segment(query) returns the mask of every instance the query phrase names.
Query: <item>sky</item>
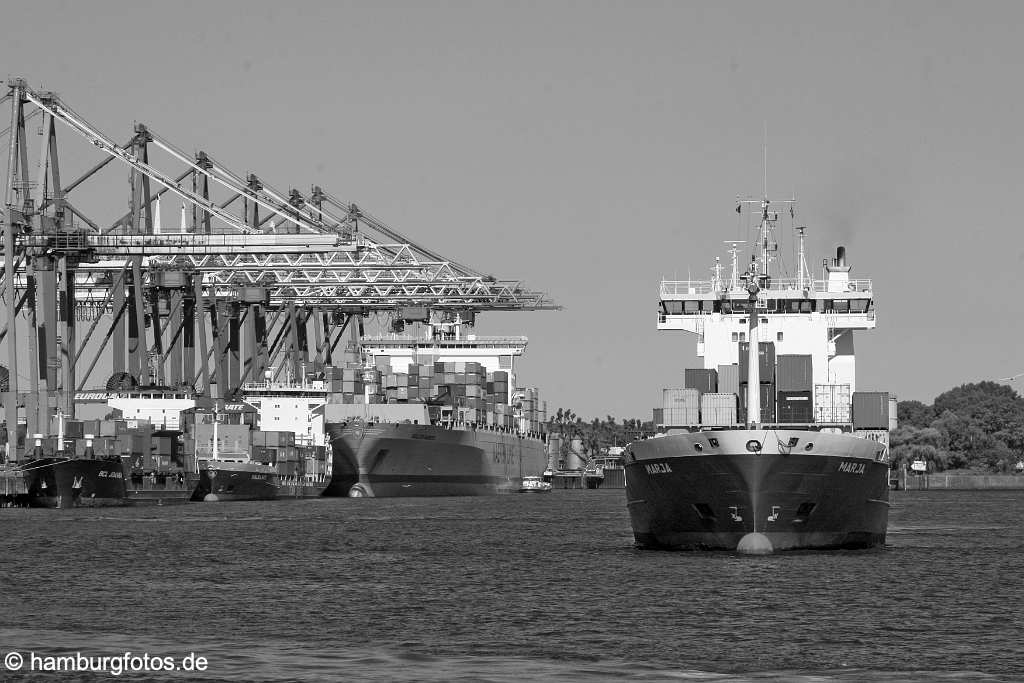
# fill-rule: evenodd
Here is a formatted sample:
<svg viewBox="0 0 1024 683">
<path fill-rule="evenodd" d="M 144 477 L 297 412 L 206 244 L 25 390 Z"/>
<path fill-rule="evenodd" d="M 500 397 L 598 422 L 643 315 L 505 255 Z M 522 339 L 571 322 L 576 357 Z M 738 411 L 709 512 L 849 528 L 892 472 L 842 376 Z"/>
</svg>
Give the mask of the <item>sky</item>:
<svg viewBox="0 0 1024 683">
<path fill-rule="evenodd" d="M 663 387 L 681 386 L 683 368 L 698 366 L 695 337 L 655 329 L 659 281 L 702 277 L 738 232 L 734 198 L 760 195 L 765 176 L 769 197 L 797 199 L 798 224 L 808 226 L 807 251 L 812 270 L 841 243 L 847 246 L 852 275 L 873 280 L 879 327 L 856 335 L 858 387 L 928 402 L 952 385 L 1024 373 L 1019 339 L 1024 331 L 1021 298 L 1011 294 L 1024 264 L 1024 244 L 1015 202 L 1024 179 L 1024 96 L 1019 77 L 1024 58 L 1024 4 L 1009 2 L 509 2 L 38 2 L 6 3 L 0 61 L 6 77 L 24 76 L 34 88 L 51 90 L 113 139 L 127 140 L 138 120 L 185 150 L 203 149 L 238 172 L 252 171 L 279 188 L 322 186 L 449 258 L 548 293 L 564 310 L 483 314 L 478 321 L 479 334 L 526 334 L 531 341 L 519 368 L 521 383 L 539 387 L 551 413 L 561 406 L 585 417 L 649 417 Z M 98 185 L 79 201 L 98 212 L 117 216 L 127 208 L 127 171 L 116 182 Z M 68 160 L 66 176 L 88 165 Z"/>
</svg>

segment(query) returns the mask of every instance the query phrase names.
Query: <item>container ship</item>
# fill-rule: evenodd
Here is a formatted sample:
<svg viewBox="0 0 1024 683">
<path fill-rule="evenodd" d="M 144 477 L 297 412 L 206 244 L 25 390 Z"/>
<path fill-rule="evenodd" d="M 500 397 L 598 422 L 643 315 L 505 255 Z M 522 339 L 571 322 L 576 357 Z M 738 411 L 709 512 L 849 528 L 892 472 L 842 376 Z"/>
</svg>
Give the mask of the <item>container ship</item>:
<svg viewBox="0 0 1024 683">
<path fill-rule="evenodd" d="M 804 257 L 805 228 L 793 228 L 799 246 L 796 277 L 775 277 L 770 268 L 778 256 L 776 232 L 779 214 L 767 199 L 741 201 L 736 211 L 752 206 L 761 210 L 756 244 L 748 266 L 741 272 L 738 242 L 733 242 L 731 274 L 725 278 L 721 262 L 716 260 L 711 281 L 662 281 L 657 329 L 694 333 L 704 367 L 685 370 L 683 387 L 664 389 L 662 406 L 653 412 L 659 435 L 629 444 L 624 451 L 628 510 L 636 544 L 644 548 L 736 550 L 755 554 L 790 549 L 868 548 L 885 544 L 888 511 L 888 434 L 895 426 L 895 398 L 887 393 L 856 390 L 853 332 L 876 328 L 875 304 L 871 280 L 851 279 L 844 247 L 838 247 L 835 258 L 824 262 L 821 279 L 812 279 Z"/>
<path fill-rule="evenodd" d="M 273 382 L 269 378 L 263 383 L 244 384 L 244 393 L 236 400 L 213 400 L 197 394 L 189 388 L 152 386 L 103 395 L 109 406 L 128 419 L 109 421 L 103 425 L 113 434 L 105 446 L 122 454 L 129 479 L 128 492 L 132 504 L 201 501 L 265 500 L 286 497 L 312 497 L 321 495 L 329 482 L 329 462 L 323 429 L 322 408 L 327 401 L 323 382 Z M 318 423 L 314 412 L 321 412 Z"/>
<path fill-rule="evenodd" d="M 250 425 L 243 422 L 230 423 L 225 421 L 226 416 L 218 411 L 195 413 L 194 454 L 198 479 L 191 496 L 192 502 L 219 502 L 265 500 L 276 500 L 280 484 L 278 472 L 273 464 L 261 462 L 252 457 L 252 430 Z"/>
<path fill-rule="evenodd" d="M 549 465 L 544 428 L 546 413 L 535 388 L 516 388 L 514 360 L 525 352 L 526 337 L 487 337 L 463 334 L 460 318 L 453 323 L 440 325 L 426 323 L 421 337 L 397 335 L 362 339 L 363 365 L 333 369 L 331 378 L 331 401 L 324 409 L 327 433 L 332 449 L 333 472 L 326 495 L 359 497 L 492 495 L 519 491 L 524 478 L 541 476 Z"/>
<path fill-rule="evenodd" d="M 273 465 L 279 477 L 279 498 L 310 498 L 322 496 L 330 482 L 331 470 L 330 448 L 325 434 L 324 411 L 330 393 L 327 381 L 313 375 L 297 380 L 286 375 L 284 381 L 274 381 L 271 371 L 263 382 L 243 384 L 243 401 L 257 412 L 259 429 L 251 432 L 251 459 Z"/>
<path fill-rule="evenodd" d="M 33 435 L 34 443 L 30 456 L 13 470 L 23 478 L 23 493 L 17 502 L 33 507 L 66 509 L 76 507 L 122 506 L 126 504 L 126 485 L 120 459 L 95 452 L 90 435 L 76 434 L 84 423 L 72 421 L 66 422 L 59 410 L 55 418 L 58 423 L 56 438 L 47 438 L 40 434 Z M 67 426 L 71 432 L 64 432 Z"/>
</svg>

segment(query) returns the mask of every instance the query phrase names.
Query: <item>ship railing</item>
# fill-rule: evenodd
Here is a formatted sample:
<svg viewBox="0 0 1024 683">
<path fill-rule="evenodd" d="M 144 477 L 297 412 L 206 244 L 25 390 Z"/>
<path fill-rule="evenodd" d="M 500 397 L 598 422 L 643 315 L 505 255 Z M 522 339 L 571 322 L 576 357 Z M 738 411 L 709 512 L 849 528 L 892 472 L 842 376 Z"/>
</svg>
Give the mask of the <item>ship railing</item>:
<svg viewBox="0 0 1024 683">
<path fill-rule="evenodd" d="M 466 428 L 470 428 L 483 431 L 489 431 L 501 433 L 513 434 L 546 442 L 546 435 L 544 432 L 522 431 L 514 427 L 507 427 L 477 422 L 453 421 L 446 420 L 433 423 L 451 428 L 455 427 Z"/>
<path fill-rule="evenodd" d="M 695 296 L 716 296 L 732 294 L 743 295 L 748 294 L 743 287 L 731 288 L 727 282 L 718 284 L 710 280 L 663 280 L 660 284 L 660 297 L 665 298 L 685 298 Z M 800 292 L 806 289 L 808 292 L 841 294 L 843 292 L 830 292 L 830 287 L 834 288 L 836 284 L 823 280 L 803 281 L 803 288 L 799 280 L 791 278 L 770 278 L 764 290 L 778 292 Z M 850 279 L 846 284 L 846 292 L 872 292 L 872 279 Z"/>
<path fill-rule="evenodd" d="M 433 347 L 440 348 L 479 347 L 517 347 L 526 345 L 529 339 L 525 336 L 517 335 L 496 336 L 468 335 L 458 339 L 427 339 L 405 335 L 395 335 L 393 336 L 365 337 L 360 340 L 361 346 L 379 346 L 383 347 L 394 346 L 418 346 L 421 351 L 425 348 Z"/>
<path fill-rule="evenodd" d="M 252 392 L 282 390 L 298 391 L 307 390 L 326 390 L 326 383 L 321 380 L 312 380 L 304 384 L 291 382 L 253 382 L 243 383 L 242 388 L 243 392 L 248 391 Z"/>
</svg>

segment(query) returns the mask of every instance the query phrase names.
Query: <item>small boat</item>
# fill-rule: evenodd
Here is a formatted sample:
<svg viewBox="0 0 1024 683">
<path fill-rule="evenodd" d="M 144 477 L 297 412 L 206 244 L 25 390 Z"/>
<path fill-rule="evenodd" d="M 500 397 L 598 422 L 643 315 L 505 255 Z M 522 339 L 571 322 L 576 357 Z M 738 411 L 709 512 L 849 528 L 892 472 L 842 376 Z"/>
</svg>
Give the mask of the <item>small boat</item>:
<svg viewBox="0 0 1024 683">
<path fill-rule="evenodd" d="M 544 481 L 542 477 L 536 476 L 528 476 L 523 478 L 522 483 L 519 489 L 519 493 L 539 493 L 550 492 L 553 488 L 551 483 Z"/>
</svg>

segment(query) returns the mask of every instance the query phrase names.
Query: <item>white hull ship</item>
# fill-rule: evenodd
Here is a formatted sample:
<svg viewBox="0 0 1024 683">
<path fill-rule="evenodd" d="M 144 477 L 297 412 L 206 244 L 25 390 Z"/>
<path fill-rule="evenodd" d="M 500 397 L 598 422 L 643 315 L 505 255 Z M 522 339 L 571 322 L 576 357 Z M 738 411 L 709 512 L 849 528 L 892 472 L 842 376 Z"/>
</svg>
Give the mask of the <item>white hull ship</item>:
<svg viewBox="0 0 1024 683">
<path fill-rule="evenodd" d="M 734 243 L 731 278 L 725 279 L 717 261 L 711 281 L 662 282 L 658 329 L 694 332 L 705 368 L 687 372 L 687 388 L 665 390 L 665 402 L 656 415 L 663 428 L 658 437 L 631 443 L 625 450 L 628 509 L 637 546 L 646 548 L 734 550 L 757 553 L 794 549 L 867 548 L 884 545 L 888 515 L 888 432 L 895 417 L 888 394 L 856 391 L 852 332 L 875 328 L 874 297 L 869 280 L 851 280 L 842 246 L 819 280 L 811 279 L 803 257 L 803 228 L 796 228 L 800 246 L 797 278 L 774 278 L 769 269 L 777 251 L 774 232 L 779 218 L 766 199 L 758 201 L 761 211 L 758 241 L 746 272 L 740 273 Z"/>
</svg>

